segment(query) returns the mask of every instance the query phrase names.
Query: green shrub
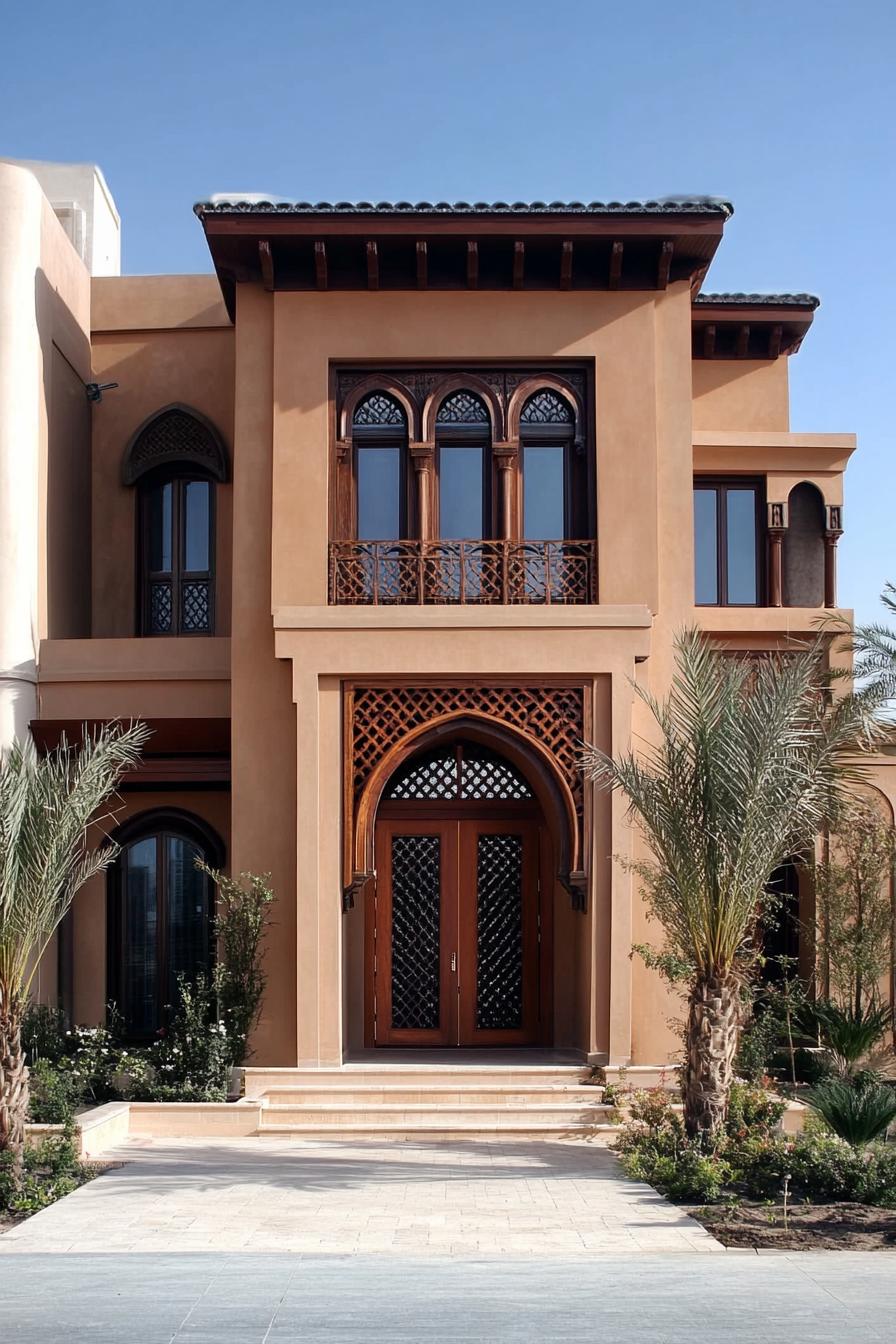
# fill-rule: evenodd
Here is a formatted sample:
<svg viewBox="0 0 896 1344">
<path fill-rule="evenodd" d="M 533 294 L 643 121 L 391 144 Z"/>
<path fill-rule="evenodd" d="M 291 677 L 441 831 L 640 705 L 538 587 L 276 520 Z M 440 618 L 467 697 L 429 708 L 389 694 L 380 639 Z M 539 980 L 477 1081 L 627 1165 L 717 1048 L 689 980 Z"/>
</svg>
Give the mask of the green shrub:
<svg viewBox="0 0 896 1344">
<path fill-rule="evenodd" d="M 214 984 L 203 974 L 192 984 L 183 977 L 178 980 L 178 1003 L 165 1034 L 152 1051 L 150 1058 L 154 1075 L 149 1083 L 150 1096 L 140 1099 L 183 1101 L 226 1101 L 230 1051 L 226 1028 L 215 1018 L 216 993 Z"/>
<path fill-rule="evenodd" d="M 786 1102 L 772 1098 L 764 1088 L 747 1083 L 734 1083 L 730 1089 L 726 1131 L 729 1136 L 770 1136 L 776 1129 L 786 1109 Z"/>
<path fill-rule="evenodd" d="M 775 1198 L 780 1195 L 785 1175 L 790 1175 L 794 1197 L 816 1203 L 850 1201 L 888 1206 L 896 1205 L 896 1149 L 879 1144 L 862 1152 L 832 1135 L 807 1134 L 788 1139 L 754 1140 L 741 1144 L 728 1155 L 738 1183 L 747 1195 L 759 1199 Z"/>
<path fill-rule="evenodd" d="M 70 1122 L 81 1099 L 80 1079 L 63 1063 L 55 1064 L 41 1057 L 29 1068 L 29 1121 L 38 1124 L 62 1124 Z"/>
<path fill-rule="evenodd" d="M 22 1045 L 29 1068 L 39 1060 L 43 1060 L 57 1064 L 67 1052 L 67 1043 L 63 1010 L 46 1005 L 31 1002 L 26 1009 L 23 1018 L 21 1032 Z"/>
<path fill-rule="evenodd" d="M 13 1153 L 8 1150 L 0 1153 L 0 1209 L 19 1214 L 32 1214 L 48 1206 L 96 1176 L 96 1170 L 79 1159 L 75 1146 L 73 1128 L 69 1127 L 62 1136 L 51 1136 L 34 1146 L 26 1146 L 24 1154 L 24 1176 L 17 1189 L 13 1177 Z"/>
<path fill-rule="evenodd" d="M 867 1076 L 852 1082 L 834 1078 L 821 1083 L 805 1097 L 807 1104 L 822 1117 L 837 1136 L 855 1147 L 863 1147 L 883 1136 L 896 1117 L 896 1090 L 879 1082 L 876 1078 Z"/>
<path fill-rule="evenodd" d="M 831 1000 L 821 999 L 805 1008 L 807 1024 L 817 1030 L 823 1044 L 832 1056 L 838 1072 L 845 1077 L 852 1077 L 893 1026 L 893 1014 L 889 1007 L 869 1005 L 858 1009 L 845 1009 Z"/>
</svg>

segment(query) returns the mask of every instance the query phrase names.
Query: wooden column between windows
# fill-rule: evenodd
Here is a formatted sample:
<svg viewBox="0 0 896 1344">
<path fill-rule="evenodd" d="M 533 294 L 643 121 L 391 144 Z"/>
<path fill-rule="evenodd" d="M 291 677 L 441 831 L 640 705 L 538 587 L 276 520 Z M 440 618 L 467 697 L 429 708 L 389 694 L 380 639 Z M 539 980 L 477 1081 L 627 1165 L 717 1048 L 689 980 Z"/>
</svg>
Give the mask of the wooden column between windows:
<svg viewBox="0 0 896 1344">
<path fill-rule="evenodd" d="M 782 502 L 768 502 L 767 510 L 768 560 L 768 606 L 779 607 L 783 605 L 782 560 L 783 539 L 787 529 L 787 506 Z"/>
<path fill-rule="evenodd" d="M 421 540 L 426 541 L 432 539 L 434 530 L 433 503 L 434 445 L 426 443 L 415 443 L 410 445 L 410 453 L 415 472 L 416 496 L 418 527 L 418 534 Z"/>
<path fill-rule="evenodd" d="M 824 582 L 824 599 L 826 608 L 834 608 L 837 604 L 837 575 L 836 571 L 837 551 L 837 544 L 842 533 L 842 509 L 836 505 L 828 505 L 826 510 Z"/>
<path fill-rule="evenodd" d="M 497 522 L 499 537 L 504 540 L 509 540 L 513 535 L 513 474 L 518 464 L 518 445 L 513 442 L 493 445 L 493 458 L 498 470 L 498 513 Z"/>
</svg>

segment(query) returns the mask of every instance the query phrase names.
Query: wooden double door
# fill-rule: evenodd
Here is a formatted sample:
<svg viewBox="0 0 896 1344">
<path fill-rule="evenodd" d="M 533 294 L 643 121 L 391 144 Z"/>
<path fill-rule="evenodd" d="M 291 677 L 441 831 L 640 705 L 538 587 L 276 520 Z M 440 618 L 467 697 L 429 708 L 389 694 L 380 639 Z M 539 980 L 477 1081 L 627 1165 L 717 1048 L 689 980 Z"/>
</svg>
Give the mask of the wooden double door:
<svg viewBox="0 0 896 1344">
<path fill-rule="evenodd" d="M 497 808 L 469 810 L 407 809 L 385 807 L 376 824 L 376 884 L 368 914 L 368 1042 L 380 1046 L 521 1046 L 551 1043 L 550 902 L 541 898 L 548 890 L 548 842 L 537 807 Z"/>
</svg>

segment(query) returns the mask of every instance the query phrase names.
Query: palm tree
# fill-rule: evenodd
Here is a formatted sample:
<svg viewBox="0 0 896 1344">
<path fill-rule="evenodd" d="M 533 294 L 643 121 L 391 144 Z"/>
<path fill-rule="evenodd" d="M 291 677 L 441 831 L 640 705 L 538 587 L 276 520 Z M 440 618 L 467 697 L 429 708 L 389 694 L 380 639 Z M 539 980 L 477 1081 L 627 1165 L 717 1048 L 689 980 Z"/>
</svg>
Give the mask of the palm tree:
<svg viewBox="0 0 896 1344">
<path fill-rule="evenodd" d="M 839 675 L 855 678 L 858 683 L 873 689 L 881 700 L 896 699 L 896 626 L 882 622 L 873 622 L 853 628 L 847 619 L 841 615 L 831 615 L 822 622 L 822 629 L 843 635 L 842 647 L 853 654 L 852 667 Z M 887 582 L 881 596 L 881 602 L 890 617 L 896 619 L 896 585 Z"/>
<path fill-rule="evenodd" d="M 649 912 L 663 927 L 666 945 L 654 963 L 687 976 L 688 1006 L 683 1094 L 687 1132 L 710 1140 L 724 1122 L 747 984 L 760 952 L 755 935 L 772 872 L 794 854 L 809 848 L 831 809 L 861 773 L 842 764 L 843 754 L 876 733 L 876 700 L 869 694 L 832 699 L 826 692 L 826 642 L 820 640 L 802 652 L 752 659 L 730 656 L 693 629 L 677 637 L 677 667 L 669 697 L 661 703 L 636 687 L 659 727 L 655 741 L 614 760 L 595 748 L 587 748 L 582 767 L 599 786 L 622 789 L 646 843 L 651 860 L 633 865 L 643 880 Z"/>
<path fill-rule="evenodd" d="M 150 731 L 144 724 L 106 725 L 86 735 L 82 746 L 76 750 L 64 742 L 47 756 L 39 756 L 31 740 L 13 743 L 0 757 L 0 1150 L 10 1149 L 20 1170 L 28 1099 L 28 1075 L 21 1044 L 21 1024 L 30 986 L 41 957 L 79 888 L 113 861 L 117 848 L 107 843 L 92 849 L 87 842 L 87 825 L 104 819 L 97 814 L 113 793 L 122 772 L 136 764 Z"/>
</svg>

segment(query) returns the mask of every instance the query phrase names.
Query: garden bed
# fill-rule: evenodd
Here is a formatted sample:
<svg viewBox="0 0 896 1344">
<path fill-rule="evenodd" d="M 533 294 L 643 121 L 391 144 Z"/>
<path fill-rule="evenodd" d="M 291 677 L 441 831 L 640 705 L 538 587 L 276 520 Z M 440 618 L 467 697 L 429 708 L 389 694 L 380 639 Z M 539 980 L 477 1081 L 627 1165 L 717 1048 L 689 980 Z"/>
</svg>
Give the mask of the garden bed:
<svg viewBox="0 0 896 1344">
<path fill-rule="evenodd" d="M 744 1202 L 731 1206 L 685 1207 L 688 1214 L 701 1224 L 726 1247 L 765 1250 L 798 1251 L 807 1250 L 896 1251 L 896 1210 L 849 1202 L 830 1204 L 799 1204 L 789 1206 L 785 1227 L 783 1204 Z"/>
</svg>

